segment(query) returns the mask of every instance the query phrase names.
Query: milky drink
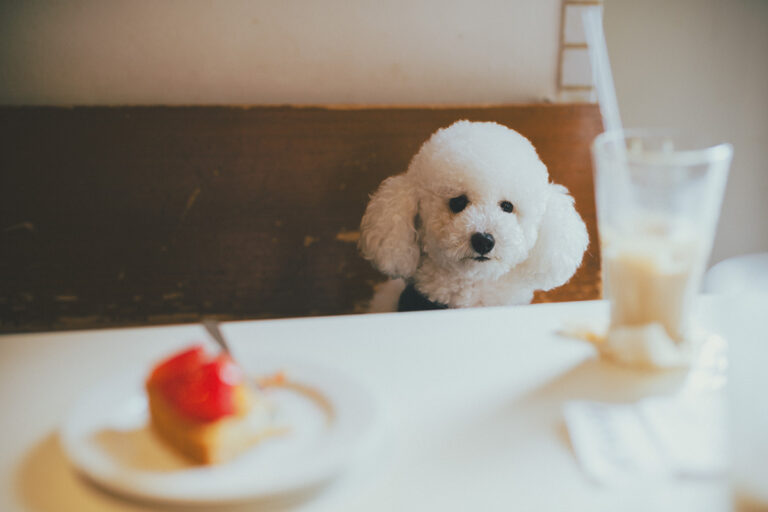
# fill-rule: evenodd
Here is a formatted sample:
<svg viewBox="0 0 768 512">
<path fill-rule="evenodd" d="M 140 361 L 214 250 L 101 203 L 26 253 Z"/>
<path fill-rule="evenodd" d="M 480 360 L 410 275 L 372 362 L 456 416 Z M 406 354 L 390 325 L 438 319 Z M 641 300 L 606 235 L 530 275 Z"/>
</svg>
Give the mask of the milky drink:
<svg viewBox="0 0 768 512">
<path fill-rule="evenodd" d="M 687 338 L 691 304 L 702 272 L 704 248 L 695 232 L 691 230 L 671 230 L 660 223 L 645 221 L 639 226 L 620 235 L 606 227 L 601 234 L 602 245 L 605 292 L 611 303 L 611 330 L 648 326 L 655 324 L 662 326 L 671 340 L 678 344 L 684 342 Z"/>
</svg>

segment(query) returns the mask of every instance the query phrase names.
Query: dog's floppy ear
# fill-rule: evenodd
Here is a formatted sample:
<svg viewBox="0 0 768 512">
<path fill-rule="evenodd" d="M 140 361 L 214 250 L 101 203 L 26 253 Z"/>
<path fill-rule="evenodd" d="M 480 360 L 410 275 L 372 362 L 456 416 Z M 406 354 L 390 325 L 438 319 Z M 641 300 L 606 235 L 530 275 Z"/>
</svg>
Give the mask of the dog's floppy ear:
<svg viewBox="0 0 768 512">
<path fill-rule="evenodd" d="M 359 246 L 364 257 L 369 260 L 382 272 L 391 277 L 409 277 L 415 272 L 419 262 L 420 250 L 415 222 L 415 218 L 418 212 L 418 200 L 415 184 L 412 184 L 406 173 L 385 179 L 376 192 L 372 195 L 361 222 L 361 236 Z"/>
<path fill-rule="evenodd" d="M 585 224 L 575 209 L 574 200 L 563 185 L 550 184 L 546 210 L 540 225 L 537 239 L 527 259 L 522 265 L 522 270 L 530 280 L 535 289 L 549 290 L 565 283 L 571 278 L 581 264 L 584 253 L 589 243 L 589 239 Z"/>
</svg>

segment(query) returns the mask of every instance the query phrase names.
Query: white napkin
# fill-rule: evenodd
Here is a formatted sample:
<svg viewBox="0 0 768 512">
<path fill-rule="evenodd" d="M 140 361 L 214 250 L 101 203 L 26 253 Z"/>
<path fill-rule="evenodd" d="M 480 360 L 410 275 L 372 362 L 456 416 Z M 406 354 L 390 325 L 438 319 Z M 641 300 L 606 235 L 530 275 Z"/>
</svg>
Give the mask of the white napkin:
<svg viewBox="0 0 768 512">
<path fill-rule="evenodd" d="M 585 401 L 574 401 L 564 404 L 564 416 L 576 456 L 586 473 L 597 482 L 610 485 L 635 482 L 639 479 L 681 477 L 721 477 L 726 470 L 727 457 L 723 394 L 719 392 L 682 392 L 674 396 L 648 398 L 632 404 L 609 404 Z"/>
</svg>

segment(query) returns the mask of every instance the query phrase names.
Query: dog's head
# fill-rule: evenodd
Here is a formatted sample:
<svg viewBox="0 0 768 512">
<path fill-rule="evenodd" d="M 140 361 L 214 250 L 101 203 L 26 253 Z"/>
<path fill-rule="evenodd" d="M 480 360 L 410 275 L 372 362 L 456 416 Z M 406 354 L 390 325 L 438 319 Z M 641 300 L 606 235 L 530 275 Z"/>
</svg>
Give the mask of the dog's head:
<svg viewBox="0 0 768 512">
<path fill-rule="evenodd" d="M 371 199 L 361 225 L 361 250 L 381 271 L 393 277 L 410 277 L 415 273 L 422 258 L 430 258 L 441 267 L 469 277 L 486 278 L 498 277 L 526 259 L 537 239 L 538 229 L 544 215 L 550 191 L 547 170 L 530 142 L 517 132 L 495 123 L 460 121 L 435 133 L 413 158 L 406 173 L 385 180 Z"/>
</svg>

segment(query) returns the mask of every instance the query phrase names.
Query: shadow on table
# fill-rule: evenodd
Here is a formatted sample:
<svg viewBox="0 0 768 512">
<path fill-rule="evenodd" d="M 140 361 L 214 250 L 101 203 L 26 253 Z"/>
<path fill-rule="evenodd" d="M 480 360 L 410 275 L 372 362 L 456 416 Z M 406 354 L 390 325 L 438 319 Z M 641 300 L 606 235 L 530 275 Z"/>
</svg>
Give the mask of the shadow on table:
<svg viewBox="0 0 768 512">
<path fill-rule="evenodd" d="M 626 367 L 596 358 L 585 361 L 565 373 L 524 395 L 519 400 L 525 403 L 563 403 L 570 400 L 588 400 L 604 402 L 633 402 L 648 396 L 671 393 L 682 385 L 686 376 L 686 370 L 643 370 Z"/>
<path fill-rule="evenodd" d="M 685 380 L 685 372 L 675 371 L 649 373 L 625 368 L 596 359 L 589 359 L 521 395 L 506 394 L 500 389 L 491 399 L 473 408 L 470 415 L 465 411 L 456 417 L 452 427 L 442 431 L 436 431 L 425 443 L 431 458 L 437 461 L 448 459 L 465 467 L 480 468 L 502 455 L 521 464 L 537 459 L 545 452 L 550 461 L 564 462 L 562 450 L 573 452 L 562 414 L 563 404 L 572 400 L 590 400 L 604 402 L 633 402 L 647 396 L 670 393 L 679 388 Z M 548 477 L 545 469 L 532 468 L 530 472 L 545 471 L 540 474 L 531 476 L 531 482 L 545 481 Z M 529 490 L 516 487 L 516 492 L 529 492 Z"/>
<path fill-rule="evenodd" d="M 629 403 L 638 401 L 648 396 L 669 394 L 682 387 L 686 377 L 686 370 L 641 370 L 621 366 L 612 362 L 591 358 L 518 399 L 517 403 L 525 409 L 539 411 L 545 427 L 553 428 L 556 437 L 572 451 L 571 441 L 561 413 L 564 403 L 574 400 L 583 400 L 612 403 Z"/>
<path fill-rule="evenodd" d="M 60 445 L 58 437 L 55 433 L 51 433 L 33 447 L 19 465 L 15 486 L 19 499 L 25 510 L 32 512 L 102 512 L 106 510 L 127 511 L 153 510 L 175 512 L 189 509 L 189 506 L 158 505 L 126 499 L 102 489 L 77 473 L 70 465 Z M 276 512 L 288 510 L 320 493 L 322 488 L 316 488 L 300 494 L 295 494 L 285 498 L 250 502 L 238 505 L 208 507 L 202 506 L 194 506 L 195 512 L 242 512 L 254 510 Z"/>
</svg>

